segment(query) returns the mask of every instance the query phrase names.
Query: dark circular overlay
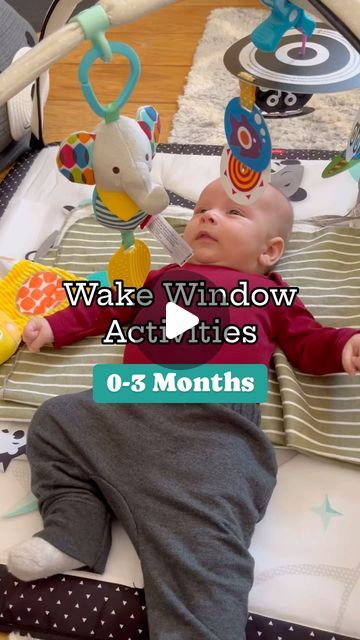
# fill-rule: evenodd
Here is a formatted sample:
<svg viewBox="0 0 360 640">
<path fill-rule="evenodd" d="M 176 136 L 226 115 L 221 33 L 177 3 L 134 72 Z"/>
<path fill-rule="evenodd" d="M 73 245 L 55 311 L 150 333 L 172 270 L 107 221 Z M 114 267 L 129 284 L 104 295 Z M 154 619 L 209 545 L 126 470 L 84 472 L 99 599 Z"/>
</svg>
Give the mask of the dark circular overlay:
<svg viewBox="0 0 360 640">
<path fill-rule="evenodd" d="M 248 72 L 255 78 L 254 83 L 262 87 L 307 94 L 316 93 L 327 93 L 350 90 L 360 87 L 360 55 L 344 38 L 341 34 L 324 24 L 320 23 L 307 43 L 304 56 L 302 56 L 302 35 L 297 31 L 292 29 L 285 34 L 275 52 L 264 52 L 254 46 L 250 35 L 233 44 L 226 52 L 224 56 L 225 67 L 237 78 L 241 72 Z"/>
<path fill-rule="evenodd" d="M 151 281 L 151 286 L 154 296 L 154 303 L 149 307 L 141 307 L 133 323 L 135 325 L 145 325 L 150 321 L 155 325 L 165 325 L 166 311 L 167 302 L 173 302 L 184 309 L 198 316 L 200 323 L 203 322 L 210 326 L 214 324 L 214 317 L 219 318 L 220 322 L 216 321 L 215 325 L 223 329 L 230 324 L 230 318 L 229 307 L 223 306 L 214 307 L 210 306 L 197 306 L 196 302 L 200 299 L 196 292 L 198 287 L 203 288 L 202 282 L 206 289 L 210 287 L 219 288 L 211 279 L 193 272 L 186 268 L 178 268 L 161 274 L 156 281 Z M 198 326 L 183 333 L 181 342 L 177 343 L 175 339 L 168 340 L 166 344 L 157 343 L 153 344 L 147 341 L 137 345 L 128 344 L 127 351 L 136 347 L 152 363 L 165 365 L 178 364 L 200 365 L 211 361 L 222 347 L 222 343 L 213 342 L 214 335 L 211 330 L 206 330 L 206 335 L 210 337 L 210 341 L 205 344 L 189 344 L 188 340 L 193 332 L 198 330 Z M 181 298 L 171 300 L 162 285 L 163 281 L 175 284 L 194 282 L 200 283 L 195 288 L 194 303 L 187 307 Z M 186 293 L 191 290 L 185 288 Z"/>
</svg>

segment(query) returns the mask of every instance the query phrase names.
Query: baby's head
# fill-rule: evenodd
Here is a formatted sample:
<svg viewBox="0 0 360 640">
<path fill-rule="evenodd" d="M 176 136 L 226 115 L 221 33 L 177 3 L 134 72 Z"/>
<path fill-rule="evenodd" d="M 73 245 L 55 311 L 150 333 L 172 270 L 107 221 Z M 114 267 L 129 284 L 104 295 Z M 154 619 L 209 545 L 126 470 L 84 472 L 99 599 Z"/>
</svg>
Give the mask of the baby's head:
<svg viewBox="0 0 360 640">
<path fill-rule="evenodd" d="M 192 264 L 210 264 L 232 268 L 243 272 L 265 274 L 271 270 L 283 253 L 292 228 L 293 220 L 293 212 L 291 204 L 281 192 L 270 185 L 265 189 L 263 194 L 251 205 L 236 204 L 226 193 L 219 178 L 205 187 L 195 207 L 193 216 L 185 228 L 184 237 L 193 250 Z"/>
</svg>

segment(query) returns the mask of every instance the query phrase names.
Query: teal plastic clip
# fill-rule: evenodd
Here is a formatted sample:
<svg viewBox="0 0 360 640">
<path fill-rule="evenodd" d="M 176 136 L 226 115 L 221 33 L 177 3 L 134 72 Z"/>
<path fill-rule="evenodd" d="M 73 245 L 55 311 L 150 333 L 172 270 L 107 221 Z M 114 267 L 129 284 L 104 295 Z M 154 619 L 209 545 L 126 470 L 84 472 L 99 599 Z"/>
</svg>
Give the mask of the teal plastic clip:
<svg viewBox="0 0 360 640">
<path fill-rule="evenodd" d="M 117 99 L 106 106 L 101 105 L 97 99 L 90 83 L 88 76 L 89 70 L 94 61 L 101 56 L 101 52 L 96 46 L 88 51 L 84 56 L 79 66 L 78 75 L 83 93 L 91 109 L 108 123 L 115 121 L 119 118 L 119 112 L 121 108 L 128 100 L 139 78 L 141 69 L 139 59 L 135 51 L 129 46 L 123 43 L 115 42 L 110 42 L 109 46 L 112 53 L 117 53 L 123 55 L 128 58 L 130 66 L 130 74 L 125 86 Z"/>
<path fill-rule="evenodd" d="M 270 15 L 255 28 L 251 35 L 251 39 L 254 45 L 259 49 L 266 52 L 274 52 L 278 46 L 283 35 L 292 27 L 294 27 L 304 34 L 308 38 L 311 36 L 316 26 L 315 21 L 301 8 L 294 4 L 289 0 L 261 0 L 271 11 Z"/>
<path fill-rule="evenodd" d="M 105 32 L 110 26 L 110 20 L 104 9 L 100 5 L 96 5 L 81 12 L 69 22 L 77 21 L 81 27 L 87 39 L 91 40 L 96 47 L 100 50 L 102 59 L 108 63 L 112 57 L 111 48 L 105 36 Z"/>
</svg>

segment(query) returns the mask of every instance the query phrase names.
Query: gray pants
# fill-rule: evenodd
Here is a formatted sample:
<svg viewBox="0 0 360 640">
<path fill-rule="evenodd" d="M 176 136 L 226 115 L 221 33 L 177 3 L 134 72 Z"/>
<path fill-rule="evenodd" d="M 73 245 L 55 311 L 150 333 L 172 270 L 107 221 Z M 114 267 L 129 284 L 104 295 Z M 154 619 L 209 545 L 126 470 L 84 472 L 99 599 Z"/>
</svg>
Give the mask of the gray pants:
<svg viewBox="0 0 360 640">
<path fill-rule="evenodd" d="M 247 617 L 248 594 L 253 582 L 253 560 L 248 550 L 255 525 L 263 516 L 275 484 L 276 462 L 272 446 L 259 427 L 259 408 L 255 405 L 188 404 L 180 405 L 147 405 L 95 404 L 90 391 L 58 397 L 44 403 L 34 416 L 29 432 L 28 455 L 32 470 L 32 490 L 38 499 L 44 527 L 38 535 L 96 572 L 103 573 L 111 542 L 111 521 L 114 516 L 122 522 L 140 557 L 144 578 L 150 640 L 244 640 Z"/>
</svg>

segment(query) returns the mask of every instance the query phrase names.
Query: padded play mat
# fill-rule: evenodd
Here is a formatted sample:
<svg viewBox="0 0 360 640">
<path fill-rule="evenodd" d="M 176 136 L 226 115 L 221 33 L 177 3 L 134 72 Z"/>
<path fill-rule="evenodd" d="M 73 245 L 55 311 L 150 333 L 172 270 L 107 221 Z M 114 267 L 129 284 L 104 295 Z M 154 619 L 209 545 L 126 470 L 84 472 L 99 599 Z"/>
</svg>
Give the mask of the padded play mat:
<svg viewBox="0 0 360 640">
<path fill-rule="evenodd" d="M 359 396 L 355 383 L 342 374 L 324 377 L 320 387 L 318 378 L 295 375 L 280 352 L 271 373 L 268 402 L 263 409 L 263 427 L 275 445 L 279 468 L 277 485 L 264 519 L 257 525 L 250 549 L 255 559 L 255 580 L 250 594 L 247 640 L 321 640 L 360 639 L 360 570 L 358 544 L 360 533 L 360 471 Z M 22 348 L 0 368 L 1 393 L 0 415 L 0 631 L 28 633 L 38 638 L 85 638 L 130 640 L 148 637 L 141 565 L 132 544 L 119 523 L 114 523 L 112 550 L 103 575 L 77 571 L 30 583 L 22 583 L 6 572 L 7 549 L 30 536 L 41 527 L 40 514 L 28 507 L 33 504 L 26 451 L 27 425 L 37 406 L 49 396 L 90 387 L 93 362 L 119 362 L 120 350 L 101 345 L 99 338 L 90 338 L 58 351 L 47 349 L 37 356 Z M 287 280 L 301 281 L 301 297 L 324 322 L 359 326 L 360 318 L 357 292 L 360 285 L 360 230 L 345 214 L 356 204 L 357 184 L 346 171 L 329 180 L 320 178 L 332 155 L 327 152 L 291 151 L 275 150 L 272 164 L 273 174 L 291 183 L 296 225 L 289 251 L 279 268 Z M 99 226 L 87 203 L 92 188 L 71 185 L 56 171 L 54 159 L 57 149 L 53 146 L 28 154 L 27 159 L 12 170 L 1 187 L 0 210 L 0 257 L 3 275 L 14 262 L 26 257 L 82 275 L 101 268 L 118 244 L 117 232 Z M 166 214 L 180 232 L 203 186 L 218 175 L 221 151 L 219 147 L 161 145 L 154 164 L 153 177 L 169 191 L 171 202 Z M 168 260 L 157 241 L 148 239 L 154 268 Z M 335 402 L 328 400 L 334 384 L 337 390 Z M 289 178 L 288 169 L 302 171 Z"/>
</svg>

